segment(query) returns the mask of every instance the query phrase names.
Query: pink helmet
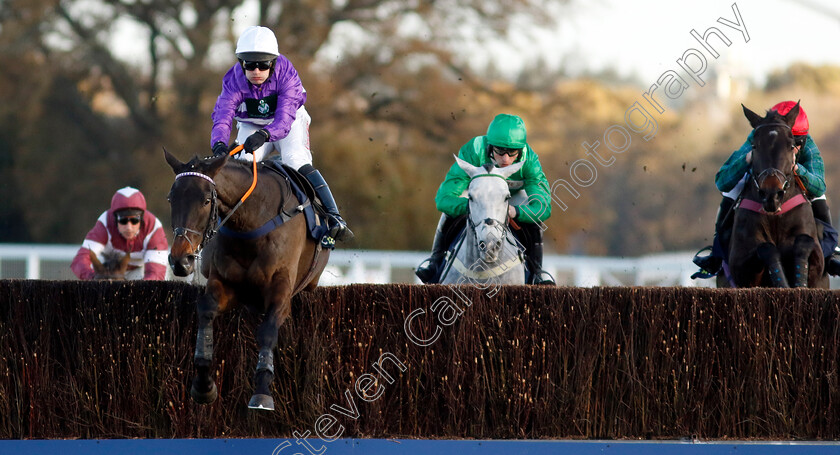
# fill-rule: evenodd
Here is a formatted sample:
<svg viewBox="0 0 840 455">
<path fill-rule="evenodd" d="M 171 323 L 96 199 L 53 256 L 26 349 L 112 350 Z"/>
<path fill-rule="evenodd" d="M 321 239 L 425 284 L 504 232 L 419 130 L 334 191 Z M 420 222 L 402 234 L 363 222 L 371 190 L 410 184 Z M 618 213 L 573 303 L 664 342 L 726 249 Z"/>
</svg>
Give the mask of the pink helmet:
<svg viewBox="0 0 840 455">
<path fill-rule="evenodd" d="M 808 134 L 809 126 L 809 119 L 804 109 L 800 104 L 800 109 L 794 125 L 792 129 L 793 136 L 802 136 Z M 793 101 L 783 101 L 770 108 L 782 115 L 785 115 L 798 103 Z"/>
<path fill-rule="evenodd" d="M 147 207 L 145 197 L 138 189 L 131 187 L 125 187 L 120 189 L 113 195 L 111 203 L 111 210 L 115 212 L 126 209 L 137 209 L 145 212 Z"/>
</svg>

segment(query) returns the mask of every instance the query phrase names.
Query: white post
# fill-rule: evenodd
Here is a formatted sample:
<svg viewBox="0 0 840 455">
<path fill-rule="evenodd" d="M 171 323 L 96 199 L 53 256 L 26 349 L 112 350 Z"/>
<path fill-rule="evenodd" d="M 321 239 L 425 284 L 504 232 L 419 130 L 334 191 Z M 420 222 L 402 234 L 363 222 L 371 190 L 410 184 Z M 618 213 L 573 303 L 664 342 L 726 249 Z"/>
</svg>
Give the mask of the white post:
<svg viewBox="0 0 840 455">
<path fill-rule="evenodd" d="M 27 255 L 26 268 L 26 279 L 40 279 L 40 258 L 38 254 L 33 251 Z"/>
</svg>

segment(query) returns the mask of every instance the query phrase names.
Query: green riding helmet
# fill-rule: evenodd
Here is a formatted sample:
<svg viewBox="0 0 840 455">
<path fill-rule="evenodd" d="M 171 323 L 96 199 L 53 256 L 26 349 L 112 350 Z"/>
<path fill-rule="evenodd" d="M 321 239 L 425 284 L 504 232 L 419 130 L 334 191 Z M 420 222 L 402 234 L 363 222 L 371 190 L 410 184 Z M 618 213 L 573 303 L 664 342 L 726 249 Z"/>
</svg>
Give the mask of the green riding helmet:
<svg viewBox="0 0 840 455">
<path fill-rule="evenodd" d="M 517 149 L 523 148 L 527 145 L 526 138 L 526 128 L 524 122 L 519 116 L 506 114 L 499 114 L 493 119 L 488 128 L 486 136 L 489 144 L 494 146 L 506 148 Z"/>
</svg>

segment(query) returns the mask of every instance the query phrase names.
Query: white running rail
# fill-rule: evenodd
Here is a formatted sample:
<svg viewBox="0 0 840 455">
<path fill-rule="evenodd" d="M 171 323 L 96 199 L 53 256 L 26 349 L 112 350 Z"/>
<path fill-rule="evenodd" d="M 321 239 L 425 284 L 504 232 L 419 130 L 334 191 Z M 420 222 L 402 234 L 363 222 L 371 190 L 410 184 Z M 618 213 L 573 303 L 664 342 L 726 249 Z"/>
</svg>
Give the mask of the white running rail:
<svg viewBox="0 0 840 455">
<path fill-rule="evenodd" d="M 644 256 L 636 258 L 620 258 L 547 255 L 544 259 L 544 268 L 556 278 L 558 285 L 587 287 L 596 286 L 713 286 L 713 280 L 691 280 L 690 276 L 697 269 L 691 262 L 693 252 L 679 252 Z M 329 263 L 320 280 L 320 285 L 341 285 L 357 283 L 419 283 L 413 273 L 414 268 L 428 256 L 428 252 L 385 251 L 377 250 L 349 250 L 337 249 L 332 252 Z M 77 245 L 17 244 L 0 244 L 0 279 L 40 279 L 63 280 L 76 279 L 68 267 L 78 249 Z"/>
</svg>

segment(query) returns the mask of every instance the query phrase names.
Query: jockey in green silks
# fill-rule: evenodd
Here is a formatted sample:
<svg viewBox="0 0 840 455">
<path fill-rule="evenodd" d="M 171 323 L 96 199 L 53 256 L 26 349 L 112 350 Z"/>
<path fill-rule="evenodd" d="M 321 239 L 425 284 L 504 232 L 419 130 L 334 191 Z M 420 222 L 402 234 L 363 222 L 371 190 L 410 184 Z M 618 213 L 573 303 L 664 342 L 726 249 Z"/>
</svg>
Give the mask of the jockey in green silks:
<svg viewBox="0 0 840 455">
<path fill-rule="evenodd" d="M 508 205 L 508 215 L 521 229 L 513 229 L 514 235 L 525 248 L 526 264 L 531 284 L 555 284 L 551 275 L 542 270 L 543 250 L 543 235 L 542 222 L 549 218 L 551 211 L 550 188 L 537 155 L 526 141 L 527 131 L 523 120 L 516 115 L 499 114 L 491 122 L 485 135 L 474 137 L 460 148 L 458 157 L 475 166 L 480 166 L 491 163 L 497 167 L 505 167 L 518 162 L 524 162 L 522 168 L 507 179 L 512 195 L 522 192 L 527 199 L 520 205 Z M 437 208 L 443 213 L 434 237 L 431 256 L 414 272 L 426 284 L 439 282 L 447 249 L 464 227 L 468 208 L 468 199 L 462 196 L 470 183 L 470 177 L 455 163 L 451 167 L 437 193 L 435 200 Z"/>
</svg>

